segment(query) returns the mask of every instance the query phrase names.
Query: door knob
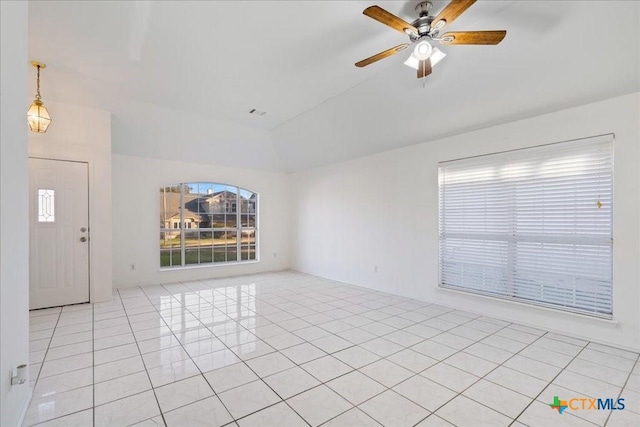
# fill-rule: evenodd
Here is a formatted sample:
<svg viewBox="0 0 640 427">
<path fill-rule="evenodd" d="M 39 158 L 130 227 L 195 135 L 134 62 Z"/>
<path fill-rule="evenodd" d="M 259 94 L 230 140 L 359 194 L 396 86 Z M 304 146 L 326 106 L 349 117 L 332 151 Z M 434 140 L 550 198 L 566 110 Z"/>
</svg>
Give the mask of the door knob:
<svg viewBox="0 0 640 427">
<path fill-rule="evenodd" d="M 84 227 L 81 227 L 80 230 L 81 232 L 85 232 L 88 230 Z"/>
<path fill-rule="evenodd" d="M 86 242 L 87 240 L 87 238 L 83 236 L 83 237 L 80 238 L 81 243 L 82 242 Z"/>
</svg>

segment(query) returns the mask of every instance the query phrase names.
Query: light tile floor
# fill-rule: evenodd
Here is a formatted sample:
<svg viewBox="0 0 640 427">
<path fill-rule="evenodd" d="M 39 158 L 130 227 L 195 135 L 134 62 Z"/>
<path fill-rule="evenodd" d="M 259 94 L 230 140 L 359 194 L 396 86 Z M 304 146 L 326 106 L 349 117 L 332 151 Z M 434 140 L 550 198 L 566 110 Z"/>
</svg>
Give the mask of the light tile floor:
<svg viewBox="0 0 640 427">
<path fill-rule="evenodd" d="M 487 317 L 293 272 L 282 272 L 115 290 L 113 302 L 77 305 L 30 312 L 31 368 L 33 398 L 24 425 L 61 426 L 218 426 L 400 426 L 614 426 L 640 426 L 640 372 L 638 354 Z M 567 411 L 560 415 L 548 406 L 555 397 L 625 397 L 625 411 Z"/>
</svg>

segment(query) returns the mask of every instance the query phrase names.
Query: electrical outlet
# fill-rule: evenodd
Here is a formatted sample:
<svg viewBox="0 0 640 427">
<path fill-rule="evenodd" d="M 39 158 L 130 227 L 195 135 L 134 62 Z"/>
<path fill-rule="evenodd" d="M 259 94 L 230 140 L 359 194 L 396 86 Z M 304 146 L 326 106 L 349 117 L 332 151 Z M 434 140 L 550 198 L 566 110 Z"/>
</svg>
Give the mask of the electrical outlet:
<svg viewBox="0 0 640 427">
<path fill-rule="evenodd" d="M 378 265 L 374 266 L 374 273 L 378 273 L 378 266 L 376 266 Z"/>
<path fill-rule="evenodd" d="M 277 258 L 277 252 L 274 252 L 273 255 L 274 258 Z"/>
<path fill-rule="evenodd" d="M 133 264 L 130 264 L 130 270 L 134 271 L 136 267 L 135 264 L 131 263 Z"/>
</svg>

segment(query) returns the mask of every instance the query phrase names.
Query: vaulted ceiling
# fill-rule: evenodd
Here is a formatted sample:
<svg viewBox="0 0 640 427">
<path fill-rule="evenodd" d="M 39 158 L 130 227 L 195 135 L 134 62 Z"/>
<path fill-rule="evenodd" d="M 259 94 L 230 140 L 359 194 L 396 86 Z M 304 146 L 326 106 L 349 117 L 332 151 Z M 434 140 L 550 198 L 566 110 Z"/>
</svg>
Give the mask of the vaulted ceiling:
<svg viewBox="0 0 640 427">
<path fill-rule="evenodd" d="M 415 1 L 234 1 L 199 2 L 139 1 L 120 2 L 32 1 L 29 7 L 30 57 L 48 63 L 44 98 L 109 110 L 126 124 L 133 101 L 177 111 L 176 116 L 199 117 L 219 124 L 227 134 L 269 145 L 268 152 L 279 159 L 267 168 L 293 171 L 335 162 L 599 100 L 640 90 L 640 3 L 635 1 L 479 1 L 449 27 L 450 31 L 507 29 L 507 38 L 498 46 L 440 46 L 447 56 L 424 82 L 415 78 L 415 70 L 403 65 L 409 50 L 359 70 L 354 62 L 406 41 L 406 37 L 361 14 L 363 9 L 375 3 L 410 22 L 415 18 Z M 136 141 L 130 141 L 130 154 L 145 155 L 147 147 L 135 147 Z M 205 149 L 206 139 L 193 140 L 193 150 Z M 251 108 L 267 111 L 263 117 L 248 114 Z M 449 2 L 435 0 L 435 14 Z"/>
</svg>

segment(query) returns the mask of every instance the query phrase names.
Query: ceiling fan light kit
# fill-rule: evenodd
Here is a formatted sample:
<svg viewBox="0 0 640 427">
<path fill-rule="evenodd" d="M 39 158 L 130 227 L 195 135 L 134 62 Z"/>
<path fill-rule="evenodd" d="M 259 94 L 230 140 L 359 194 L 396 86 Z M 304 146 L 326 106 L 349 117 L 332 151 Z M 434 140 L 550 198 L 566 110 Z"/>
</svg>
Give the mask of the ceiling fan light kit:
<svg viewBox="0 0 640 427">
<path fill-rule="evenodd" d="M 429 58 L 433 52 L 433 48 L 431 44 L 425 39 L 421 39 L 415 46 L 414 51 L 414 56 L 419 60 L 425 60 Z"/>
<path fill-rule="evenodd" d="M 417 77 L 423 78 L 431 74 L 432 67 L 443 59 L 447 55 L 438 49 L 433 47 L 431 42 L 436 41 L 446 45 L 495 45 L 501 42 L 506 35 L 506 31 L 476 31 L 450 32 L 440 36 L 440 30 L 452 22 L 477 1 L 475 0 L 452 0 L 436 17 L 429 14 L 433 6 L 430 1 L 423 1 L 417 4 L 415 9 L 419 16 L 411 24 L 376 5 L 364 9 L 363 14 L 409 36 L 410 42 L 414 44 L 413 52 L 405 62 L 406 65 L 418 70 Z M 392 55 L 407 48 L 410 44 L 405 43 L 372 56 L 356 63 L 356 67 L 363 67 Z"/>
<path fill-rule="evenodd" d="M 445 53 L 436 47 L 434 47 L 432 52 L 429 58 L 432 66 L 434 66 L 447 56 Z M 416 70 L 419 68 L 420 60 L 416 57 L 414 53 L 411 54 L 404 63 L 404 64 Z"/>
</svg>

